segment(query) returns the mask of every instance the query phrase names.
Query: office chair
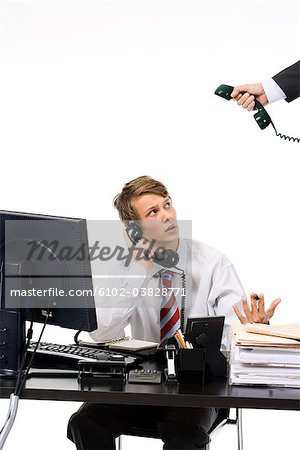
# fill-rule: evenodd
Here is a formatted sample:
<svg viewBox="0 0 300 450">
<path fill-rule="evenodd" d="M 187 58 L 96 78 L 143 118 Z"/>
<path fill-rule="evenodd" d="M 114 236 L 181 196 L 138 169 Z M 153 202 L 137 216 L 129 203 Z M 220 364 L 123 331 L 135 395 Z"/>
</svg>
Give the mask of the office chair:
<svg viewBox="0 0 300 450">
<path fill-rule="evenodd" d="M 242 410 L 237 408 L 235 410 L 235 418 L 231 419 L 229 416 L 230 409 L 220 409 L 218 416 L 216 420 L 209 431 L 209 442 L 206 446 L 206 450 L 210 450 L 210 442 L 226 424 L 237 425 L 237 440 L 238 450 L 243 450 L 242 420 Z M 133 425 L 126 433 L 126 435 L 159 439 L 159 436 L 157 430 L 149 427 L 136 427 Z M 119 436 L 116 440 L 116 450 L 122 450 L 122 436 Z"/>
</svg>

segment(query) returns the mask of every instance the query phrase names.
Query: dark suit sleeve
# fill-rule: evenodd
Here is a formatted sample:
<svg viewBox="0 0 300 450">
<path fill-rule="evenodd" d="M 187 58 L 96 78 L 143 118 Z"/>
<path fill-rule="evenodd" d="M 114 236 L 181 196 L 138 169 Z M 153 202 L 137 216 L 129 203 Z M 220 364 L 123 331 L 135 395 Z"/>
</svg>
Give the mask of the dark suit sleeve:
<svg viewBox="0 0 300 450">
<path fill-rule="evenodd" d="M 272 77 L 274 80 L 280 87 L 286 95 L 286 102 L 290 102 L 294 100 L 300 96 L 300 61 L 299 61 L 285 69 L 276 75 Z"/>
</svg>

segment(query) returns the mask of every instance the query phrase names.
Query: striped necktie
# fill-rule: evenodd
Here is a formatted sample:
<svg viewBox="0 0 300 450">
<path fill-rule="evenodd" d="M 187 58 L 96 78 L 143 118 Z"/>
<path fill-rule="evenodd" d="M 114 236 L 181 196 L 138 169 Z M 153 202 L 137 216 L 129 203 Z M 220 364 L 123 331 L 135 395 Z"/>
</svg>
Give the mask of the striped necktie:
<svg viewBox="0 0 300 450">
<path fill-rule="evenodd" d="M 180 316 L 179 309 L 177 305 L 175 296 L 174 292 L 171 288 L 172 279 L 174 274 L 170 271 L 166 271 L 161 274 L 162 287 L 164 288 L 163 293 L 163 297 L 161 305 L 160 314 L 160 337 L 162 341 L 168 338 L 171 338 L 180 327 Z"/>
</svg>

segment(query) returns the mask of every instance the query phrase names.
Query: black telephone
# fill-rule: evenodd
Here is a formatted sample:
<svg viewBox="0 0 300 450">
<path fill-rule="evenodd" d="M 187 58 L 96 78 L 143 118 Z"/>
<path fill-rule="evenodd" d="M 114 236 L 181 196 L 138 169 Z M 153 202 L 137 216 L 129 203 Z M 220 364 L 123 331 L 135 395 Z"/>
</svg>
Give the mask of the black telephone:
<svg viewBox="0 0 300 450">
<path fill-rule="evenodd" d="M 164 250 L 158 253 L 158 251 L 154 253 L 153 261 L 158 264 L 165 268 L 169 268 L 176 267 L 179 261 L 179 257 L 178 253 L 173 250 L 169 249 Z M 130 240 L 134 246 L 138 244 L 139 241 L 143 239 L 143 233 L 141 228 L 136 222 L 132 221 L 128 221 L 126 228 L 126 232 Z M 147 254 L 145 251 L 145 255 L 147 258 Z"/>
<path fill-rule="evenodd" d="M 300 138 L 290 137 L 283 134 L 277 132 L 276 128 L 271 118 L 261 103 L 255 98 L 255 108 L 257 111 L 254 116 L 254 118 L 259 126 L 263 130 L 271 124 L 277 136 L 286 140 L 300 143 Z M 222 84 L 215 90 L 215 94 L 227 100 L 232 100 L 231 94 L 234 88 L 231 86 Z M 242 95 L 246 92 L 241 92 Z"/>
</svg>

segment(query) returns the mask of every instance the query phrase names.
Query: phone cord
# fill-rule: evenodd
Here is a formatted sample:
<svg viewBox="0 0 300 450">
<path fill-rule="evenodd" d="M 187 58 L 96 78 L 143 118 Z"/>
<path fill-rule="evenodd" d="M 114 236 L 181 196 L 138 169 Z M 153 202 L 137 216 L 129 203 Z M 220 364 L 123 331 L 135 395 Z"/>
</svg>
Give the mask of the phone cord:
<svg viewBox="0 0 300 450">
<path fill-rule="evenodd" d="M 278 133 L 275 126 L 273 122 L 271 120 L 271 123 L 277 136 L 284 139 L 285 140 L 291 141 L 294 142 L 300 143 L 300 138 L 291 137 L 283 134 L 282 133 Z"/>
<path fill-rule="evenodd" d="M 181 329 L 183 333 L 185 330 L 185 319 L 186 299 L 186 276 L 184 271 L 182 269 L 181 276 L 181 306 L 180 317 Z"/>
</svg>

